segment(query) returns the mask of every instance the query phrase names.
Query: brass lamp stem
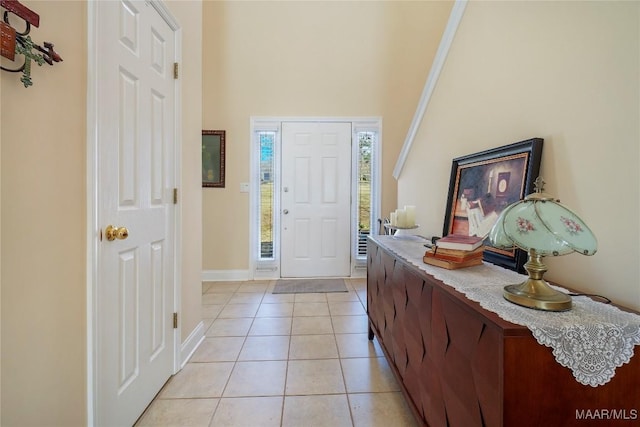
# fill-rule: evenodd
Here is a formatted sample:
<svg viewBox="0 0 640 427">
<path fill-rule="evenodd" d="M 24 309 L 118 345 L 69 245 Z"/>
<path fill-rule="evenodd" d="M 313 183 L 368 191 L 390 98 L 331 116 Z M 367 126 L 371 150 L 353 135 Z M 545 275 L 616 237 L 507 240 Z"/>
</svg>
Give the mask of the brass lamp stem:
<svg viewBox="0 0 640 427">
<path fill-rule="evenodd" d="M 548 270 L 545 264 L 543 264 L 541 255 L 537 253 L 535 249 L 530 249 L 528 253 L 528 261 L 524 265 L 525 270 L 529 273 L 530 278 L 538 280 L 542 280 L 544 274 Z"/>
<path fill-rule="evenodd" d="M 542 256 L 535 251 L 535 249 L 528 250 L 528 261 L 524 265 L 525 270 L 529 273 L 529 278 L 524 282 L 518 285 L 509 285 L 504 288 L 503 294 L 505 299 L 516 304 L 527 307 L 547 311 L 565 311 L 571 309 L 571 298 L 567 295 L 552 288 L 543 280 L 544 273 L 547 271 L 547 267 L 542 261 Z"/>
</svg>

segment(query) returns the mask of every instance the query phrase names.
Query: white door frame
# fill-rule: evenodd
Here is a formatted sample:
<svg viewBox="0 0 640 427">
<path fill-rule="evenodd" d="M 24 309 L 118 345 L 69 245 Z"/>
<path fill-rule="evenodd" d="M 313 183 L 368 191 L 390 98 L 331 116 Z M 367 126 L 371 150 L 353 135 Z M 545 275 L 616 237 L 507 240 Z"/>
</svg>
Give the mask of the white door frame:
<svg viewBox="0 0 640 427">
<path fill-rule="evenodd" d="M 95 425 L 96 373 L 97 356 L 95 349 L 97 344 L 96 311 L 96 298 L 99 278 L 98 248 L 100 241 L 99 237 L 102 224 L 98 224 L 98 177 L 98 141 L 97 128 L 98 120 L 97 89 L 99 82 L 97 78 L 97 71 L 101 65 L 101 58 L 97 43 L 97 7 L 94 2 L 88 1 L 87 6 L 87 143 L 86 173 L 87 197 L 86 300 L 86 381 L 87 426 Z M 181 282 L 182 250 L 181 205 L 177 205 L 175 216 L 175 220 L 174 299 L 173 312 L 179 312 L 181 304 Z M 175 154 L 175 187 L 181 189 L 181 131 L 181 80 L 175 80 L 175 110 Z M 147 0 L 175 33 L 175 62 L 181 62 L 182 31 L 179 24 L 162 0 Z M 177 373 L 181 366 L 180 353 L 181 333 L 179 328 L 175 328 L 173 339 L 173 373 Z"/>
<path fill-rule="evenodd" d="M 248 279 L 277 279 L 282 276 L 279 270 L 280 262 L 280 254 L 278 253 L 273 261 L 258 261 L 258 252 L 254 245 L 258 240 L 259 233 L 258 224 L 258 215 L 252 207 L 259 203 L 259 187 L 254 184 L 259 183 L 258 169 L 260 160 L 255 148 L 255 133 L 262 130 L 269 130 L 278 132 L 278 147 L 276 151 L 280 154 L 281 134 L 281 122 L 350 122 L 352 126 L 352 163 L 357 161 L 357 151 L 354 141 L 359 130 L 371 129 L 378 132 L 378 143 L 376 147 L 376 158 L 381 160 L 382 145 L 382 117 L 369 116 L 365 117 L 347 117 L 261 116 L 250 116 L 250 196 L 249 237 L 249 266 Z M 362 274 L 361 262 L 352 256 L 351 267 L 351 277 L 357 277 Z M 375 164 L 376 187 L 381 194 L 381 161 Z M 375 201 L 374 214 L 378 216 L 381 208 L 380 204 L 381 198 L 377 197 Z M 279 192 L 276 192 L 275 209 L 280 210 Z M 279 176 L 281 166 L 278 159 L 276 162 L 276 172 Z M 352 202 L 351 213 L 355 216 L 355 206 Z M 279 221 L 274 221 L 274 227 L 280 229 Z M 352 196 L 357 184 L 352 181 Z M 352 255 L 356 249 L 352 243 L 351 251 Z M 274 246 L 279 249 L 279 242 Z M 356 170 L 355 165 L 352 170 Z"/>
</svg>

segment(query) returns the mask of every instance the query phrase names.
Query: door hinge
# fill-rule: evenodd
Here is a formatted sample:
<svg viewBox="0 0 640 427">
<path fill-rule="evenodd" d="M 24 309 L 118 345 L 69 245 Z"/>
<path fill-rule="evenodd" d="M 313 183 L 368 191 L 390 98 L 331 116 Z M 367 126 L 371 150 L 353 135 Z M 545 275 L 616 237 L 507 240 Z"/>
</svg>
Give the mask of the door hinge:
<svg viewBox="0 0 640 427">
<path fill-rule="evenodd" d="M 178 79 L 179 75 L 179 63 L 175 62 L 174 65 L 174 79 Z"/>
<path fill-rule="evenodd" d="M 173 190 L 173 204 L 177 204 L 178 202 L 178 190 L 179 189 L 175 188 Z"/>
<path fill-rule="evenodd" d="M 176 329 L 178 328 L 178 314 L 179 313 L 175 312 L 173 314 L 173 328 Z"/>
</svg>

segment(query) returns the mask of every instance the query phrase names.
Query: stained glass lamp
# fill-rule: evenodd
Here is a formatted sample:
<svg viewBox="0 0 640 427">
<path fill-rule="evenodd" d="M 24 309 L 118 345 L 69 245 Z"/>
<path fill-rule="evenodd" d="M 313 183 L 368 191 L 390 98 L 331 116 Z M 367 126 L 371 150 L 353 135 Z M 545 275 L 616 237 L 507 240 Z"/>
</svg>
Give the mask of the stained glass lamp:
<svg viewBox="0 0 640 427">
<path fill-rule="evenodd" d="M 548 269 L 542 261 L 543 257 L 564 255 L 575 252 L 587 255 L 595 255 L 597 248 L 597 240 L 585 223 L 574 213 L 544 191 L 544 180 L 539 176 L 535 182 L 535 192 L 521 200 L 506 207 L 499 216 L 490 232 L 489 237 L 495 247 L 504 249 L 516 247 L 528 252 L 528 260 L 524 267 L 530 277 L 523 283 L 505 286 L 503 295 L 506 300 L 522 306 L 547 311 L 566 311 L 571 309 L 572 305 L 570 296 L 551 287 L 542 277 Z"/>
</svg>

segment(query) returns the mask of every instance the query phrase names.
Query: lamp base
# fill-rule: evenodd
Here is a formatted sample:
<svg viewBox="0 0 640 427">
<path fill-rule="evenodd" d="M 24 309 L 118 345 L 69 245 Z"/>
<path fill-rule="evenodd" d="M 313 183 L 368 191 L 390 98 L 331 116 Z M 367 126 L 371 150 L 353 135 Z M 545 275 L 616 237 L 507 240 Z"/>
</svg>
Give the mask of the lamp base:
<svg viewBox="0 0 640 427">
<path fill-rule="evenodd" d="M 513 303 L 529 308 L 546 311 L 567 311 L 571 309 L 572 305 L 571 297 L 550 287 L 544 280 L 531 278 L 518 285 L 509 285 L 504 287 L 503 295 L 505 299 Z"/>
</svg>

